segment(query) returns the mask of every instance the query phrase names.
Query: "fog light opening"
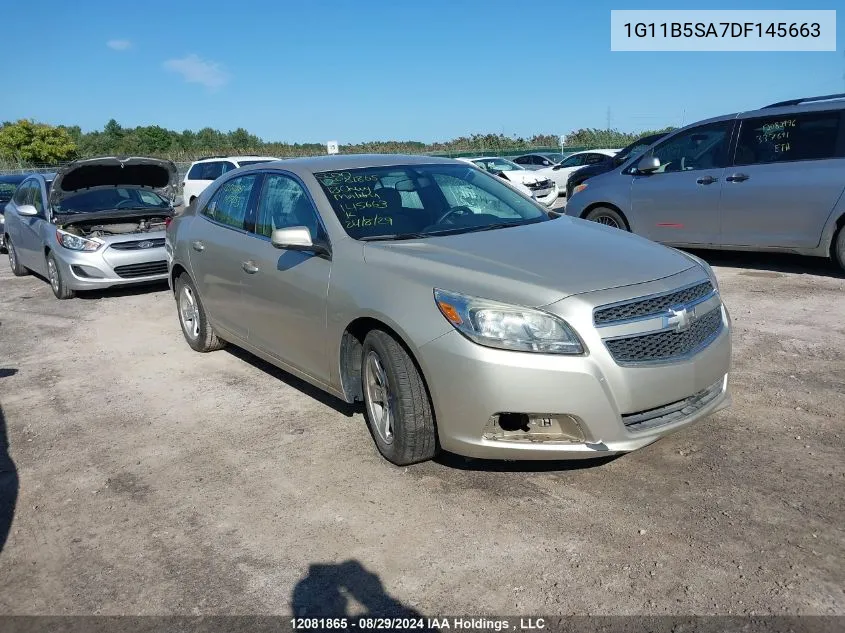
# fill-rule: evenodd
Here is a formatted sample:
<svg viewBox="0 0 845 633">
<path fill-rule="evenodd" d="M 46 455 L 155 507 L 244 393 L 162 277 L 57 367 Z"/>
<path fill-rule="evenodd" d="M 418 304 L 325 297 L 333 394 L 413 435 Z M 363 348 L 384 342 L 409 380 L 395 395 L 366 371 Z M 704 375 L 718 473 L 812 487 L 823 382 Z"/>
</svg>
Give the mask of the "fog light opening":
<svg viewBox="0 0 845 633">
<path fill-rule="evenodd" d="M 513 432 L 518 431 L 529 432 L 529 418 L 527 414 L 515 413 L 503 413 L 498 415 L 498 425 L 504 432 Z"/>
</svg>

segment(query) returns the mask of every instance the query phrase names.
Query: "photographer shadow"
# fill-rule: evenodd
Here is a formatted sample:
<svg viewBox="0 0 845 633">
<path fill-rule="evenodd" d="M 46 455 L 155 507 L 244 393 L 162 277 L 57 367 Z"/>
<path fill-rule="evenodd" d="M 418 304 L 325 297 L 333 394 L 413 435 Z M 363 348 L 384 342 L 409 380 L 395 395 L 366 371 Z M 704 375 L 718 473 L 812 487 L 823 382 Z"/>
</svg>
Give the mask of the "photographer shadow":
<svg viewBox="0 0 845 633">
<path fill-rule="evenodd" d="M 405 618 L 424 621 L 421 631 L 435 631 L 439 629 L 428 628 L 427 619 L 420 613 L 387 594 L 381 580 L 376 574 L 369 571 L 357 560 L 350 560 L 337 564 L 311 564 L 305 577 L 301 579 L 293 589 L 291 601 L 294 618 L 318 618 L 322 619 L 343 618 L 350 620 L 361 617 L 388 618 Z M 364 608 L 364 612 L 350 610 L 353 599 Z"/>
</svg>

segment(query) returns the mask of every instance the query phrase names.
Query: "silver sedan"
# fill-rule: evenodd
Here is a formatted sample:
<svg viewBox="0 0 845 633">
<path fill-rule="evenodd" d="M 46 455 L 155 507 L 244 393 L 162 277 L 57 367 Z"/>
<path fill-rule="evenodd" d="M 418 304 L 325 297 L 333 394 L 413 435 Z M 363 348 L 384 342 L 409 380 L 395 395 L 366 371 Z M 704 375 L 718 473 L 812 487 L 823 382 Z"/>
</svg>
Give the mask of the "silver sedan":
<svg viewBox="0 0 845 633">
<path fill-rule="evenodd" d="M 217 181 L 166 230 L 170 277 L 183 334 L 191 348 L 205 353 L 231 342 L 348 402 L 363 400 L 370 432 L 380 453 L 394 464 L 407 464 L 431 458 L 440 448 L 472 457 L 518 459 L 580 459 L 636 450 L 727 405 L 731 351 L 730 322 L 711 268 L 697 258 L 617 230 L 571 218 L 552 219 L 546 209 L 475 166 L 453 160 L 405 156 L 336 156 L 294 160 L 237 169 Z"/>
</svg>

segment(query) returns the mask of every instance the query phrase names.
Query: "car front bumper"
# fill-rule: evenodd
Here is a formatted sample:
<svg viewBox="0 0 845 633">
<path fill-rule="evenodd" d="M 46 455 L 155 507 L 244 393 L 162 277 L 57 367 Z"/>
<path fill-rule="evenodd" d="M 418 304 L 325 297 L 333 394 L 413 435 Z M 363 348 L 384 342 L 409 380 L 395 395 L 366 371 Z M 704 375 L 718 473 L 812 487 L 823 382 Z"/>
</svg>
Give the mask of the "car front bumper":
<svg viewBox="0 0 845 633">
<path fill-rule="evenodd" d="M 558 199 L 559 195 L 559 189 L 556 183 L 549 189 L 541 190 L 533 192 L 533 198 L 545 206 L 549 207 L 553 206 Z"/>
<path fill-rule="evenodd" d="M 433 401 L 441 446 L 448 451 L 470 457 L 519 460 L 583 459 L 627 452 L 643 447 L 729 405 L 728 380 L 731 352 L 729 317 L 723 307 L 724 328 L 715 340 L 689 360 L 653 367 L 622 368 L 614 364 L 605 350 L 597 348 L 582 356 L 560 356 L 508 351 L 476 345 L 455 330 L 422 346 L 419 355 Z M 493 433 L 495 416 L 505 413 L 529 414 L 533 419 L 575 420 L 574 425 L 582 431 L 582 439 L 544 439 L 542 431 L 532 436 L 502 438 Z M 631 420 L 656 417 L 650 424 L 631 425 Z M 676 412 L 669 416 L 657 417 L 668 410 Z"/>
<path fill-rule="evenodd" d="M 101 252 L 83 252 L 60 248 L 54 250 L 62 277 L 72 290 L 85 290 L 102 289 L 119 286 L 154 283 L 168 280 L 167 257 L 163 246 L 144 250 L 120 251 L 108 248 Z"/>
</svg>

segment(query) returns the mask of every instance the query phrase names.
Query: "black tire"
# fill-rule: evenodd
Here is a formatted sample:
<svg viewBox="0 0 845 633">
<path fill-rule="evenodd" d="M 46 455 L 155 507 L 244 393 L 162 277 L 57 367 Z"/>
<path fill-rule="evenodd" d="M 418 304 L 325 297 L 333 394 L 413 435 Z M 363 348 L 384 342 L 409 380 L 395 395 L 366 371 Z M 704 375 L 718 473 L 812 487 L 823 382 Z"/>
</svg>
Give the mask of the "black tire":
<svg viewBox="0 0 845 633">
<path fill-rule="evenodd" d="M 584 219 L 622 230 L 631 231 L 623 215 L 614 209 L 609 207 L 596 207 L 589 212 Z"/>
<path fill-rule="evenodd" d="M 222 349 L 226 343 L 218 337 L 209 323 L 206 314 L 195 285 L 187 273 L 182 273 L 177 280 L 175 297 L 177 305 L 177 312 L 181 328 L 186 341 L 190 347 L 196 351 L 204 353 Z M 188 303 L 194 308 L 189 309 Z"/>
<path fill-rule="evenodd" d="M 841 269 L 845 272 L 845 224 L 839 230 L 834 240 L 834 243 L 832 251 L 834 261 L 838 264 Z"/>
<path fill-rule="evenodd" d="M 405 349 L 393 336 L 382 330 L 372 330 L 367 335 L 363 344 L 361 367 L 362 390 L 364 395 L 365 414 L 371 434 L 380 453 L 389 461 L 397 465 L 407 465 L 428 460 L 434 457 L 439 450 L 434 417 L 426 386 L 412 358 Z M 373 374 L 373 370 L 367 368 L 373 354 L 378 359 L 387 382 L 385 392 L 392 434 L 389 438 L 377 425 L 379 421 L 374 418 L 379 406 L 374 403 L 368 382 Z"/>
<path fill-rule="evenodd" d="M 16 277 L 24 276 L 29 274 L 29 270 L 21 265 L 14 247 L 11 240 L 7 239 L 6 246 L 11 270 Z"/>
<path fill-rule="evenodd" d="M 75 291 L 69 287 L 61 272 L 61 269 L 53 253 L 51 251 L 47 256 L 46 261 L 47 265 L 48 277 L 51 287 L 56 298 L 60 300 L 73 299 L 76 295 Z"/>
</svg>

